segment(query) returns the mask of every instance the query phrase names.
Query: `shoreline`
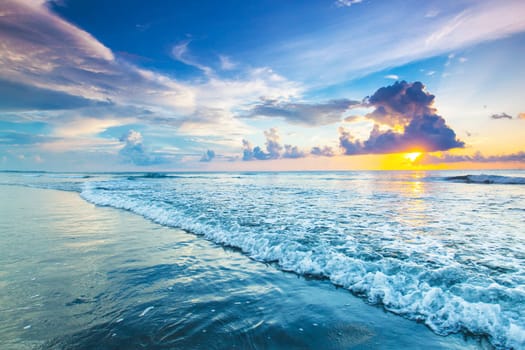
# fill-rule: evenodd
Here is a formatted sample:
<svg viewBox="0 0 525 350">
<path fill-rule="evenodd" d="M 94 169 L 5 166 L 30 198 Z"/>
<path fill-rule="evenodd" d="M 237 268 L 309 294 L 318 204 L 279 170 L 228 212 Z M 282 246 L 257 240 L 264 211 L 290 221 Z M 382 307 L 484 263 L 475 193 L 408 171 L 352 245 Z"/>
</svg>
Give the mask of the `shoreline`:
<svg viewBox="0 0 525 350">
<path fill-rule="evenodd" d="M 478 349 L 488 346 L 485 340 L 457 334 L 444 337 L 435 334 L 423 324 L 384 311 L 382 307 L 368 304 L 348 291 L 327 281 L 282 271 L 269 264 L 259 263 L 233 248 L 221 246 L 188 232 L 156 224 L 136 214 L 112 208 L 98 207 L 83 200 L 77 193 L 15 186 L 0 186 L 0 191 L 7 200 L 0 211 L 10 219 L 2 227 L 9 226 L 26 245 L 23 249 L 12 243 L 10 256 L 18 255 L 23 263 L 25 255 L 33 255 L 32 261 L 6 267 L 8 293 L 0 298 L 9 302 L 34 277 L 19 279 L 20 270 L 36 271 L 44 261 L 43 274 L 45 278 L 38 277 L 40 292 L 26 290 L 28 299 L 21 298 L 21 307 L 35 298 L 42 306 L 33 308 L 26 318 L 10 313 L 0 329 L 3 338 L 11 333 L 10 345 L 17 349 L 29 343 L 41 343 L 42 347 L 51 349 L 76 344 L 76 348 L 87 348 L 94 344 L 109 349 L 141 343 L 158 349 L 173 346 L 191 347 L 219 342 L 218 348 L 244 347 L 271 348 L 345 348 L 349 347 L 391 349 L 399 347 L 417 349 L 423 347 L 450 349 Z M 50 263 L 71 265 L 75 267 L 57 277 L 53 270 L 46 271 L 45 262 Z M 54 248 L 39 254 L 37 244 L 42 241 L 54 243 Z M 55 323 L 54 331 L 38 322 L 44 318 Z M 42 224 L 55 222 L 52 233 Z M 2 230 L 4 243 L 8 237 L 7 230 Z M 72 287 L 58 288 L 58 282 L 68 285 Z M 63 323 L 55 319 L 58 315 L 64 318 Z M 50 259 L 50 251 L 57 253 Z M 25 223 L 23 227 L 13 220 Z M 28 232 L 28 226 L 33 228 L 34 232 Z M 77 288 L 79 279 L 83 288 Z"/>
</svg>

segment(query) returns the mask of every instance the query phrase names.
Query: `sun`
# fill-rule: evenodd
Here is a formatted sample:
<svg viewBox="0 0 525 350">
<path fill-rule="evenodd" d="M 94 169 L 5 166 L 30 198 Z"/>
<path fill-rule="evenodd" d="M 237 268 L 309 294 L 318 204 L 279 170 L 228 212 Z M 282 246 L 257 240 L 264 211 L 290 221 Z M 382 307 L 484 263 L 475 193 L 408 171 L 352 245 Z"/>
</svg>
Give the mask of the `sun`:
<svg viewBox="0 0 525 350">
<path fill-rule="evenodd" d="M 421 156 L 422 153 L 420 152 L 413 152 L 409 153 L 405 153 L 403 157 L 413 163 L 417 158 Z"/>
</svg>

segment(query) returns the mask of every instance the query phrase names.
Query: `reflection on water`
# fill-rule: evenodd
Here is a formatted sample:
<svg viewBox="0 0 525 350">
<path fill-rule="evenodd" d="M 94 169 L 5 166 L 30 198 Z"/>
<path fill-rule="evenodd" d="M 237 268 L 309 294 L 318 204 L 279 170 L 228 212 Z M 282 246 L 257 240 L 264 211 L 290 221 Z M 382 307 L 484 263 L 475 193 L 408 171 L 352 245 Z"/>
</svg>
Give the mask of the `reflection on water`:
<svg viewBox="0 0 525 350">
<path fill-rule="evenodd" d="M 403 319 L 367 305 L 344 290 L 335 288 L 327 281 L 303 279 L 249 259 L 235 250 L 221 248 L 195 236 L 150 223 L 137 216 L 106 208 L 97 208 L 81 201 L 75 193 L 70 193 L 0 186 L 2 219 L 0 223 L 0 284 L 0 338 L 3 342 L 2 349 L 138 349 L 233 349 L 280 349 L 349 349 L 418 349 L 422 347 L 454 349 L 478 348 L 484 340 L 451 336 L 446 338 L 434 335 L 423 325 Z"/>
</svg>

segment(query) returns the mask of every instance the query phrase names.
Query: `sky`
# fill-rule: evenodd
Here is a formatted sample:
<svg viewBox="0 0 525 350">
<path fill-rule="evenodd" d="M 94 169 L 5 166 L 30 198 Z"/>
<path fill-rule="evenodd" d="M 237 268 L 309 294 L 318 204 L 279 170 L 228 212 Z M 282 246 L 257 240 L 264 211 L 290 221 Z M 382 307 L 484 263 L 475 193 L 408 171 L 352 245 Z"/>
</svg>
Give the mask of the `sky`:
<svg viewBox="0 0 525 350">
<path fill-rule="evenodd" d="M 525 169 L 525 156 L 525 2 L 521 0 L 484 1 L 480 0 L 391 0 L 243 1 L 35 0 L 1 0 L 0 5 L 0 170 L 97 171 L 352 170 L 429 169 Z"/>
</svg>

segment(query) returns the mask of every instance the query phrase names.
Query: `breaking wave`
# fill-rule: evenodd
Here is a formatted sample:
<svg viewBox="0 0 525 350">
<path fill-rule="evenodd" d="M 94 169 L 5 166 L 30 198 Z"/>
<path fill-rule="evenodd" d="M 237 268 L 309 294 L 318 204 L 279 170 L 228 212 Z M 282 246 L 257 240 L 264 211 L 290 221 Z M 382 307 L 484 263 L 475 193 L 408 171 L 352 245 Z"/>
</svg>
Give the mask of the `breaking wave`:
<svg viewBox="0 0 525 350">
<path fill-rule="evenodd" d="M 445 177 L 445 180 L 456 182 L 472 183 L 483 184 L 507 184 L 520 185 L 525 184 L 525 177 L 518 177 L 495 175 L 487 175 L 481 174 L 479 175 L 463 175 L 457 176 Z"/>
<path fill-rule="evenodd" d="M 400 198 L 383 195 L 375 199 L 360 198 L 336 191 L 325 190 L 322 186 L 310 188 L 280 186 L 278 182 L 265 186 L 248 179 L 246 183 L 224 180 L 215 184 L 205 179 L 168 179 L 161 183 L 148 181 L 122 181 L 86 182 L 80 196 L 92 203 L 131 211 L 160 224 L 183 229 L 223 245 L 239 248 L 255 260 L 276 263 L 281 269 L 299 274 L 325 278 L 374 304 L 379 304 L 389 311 L 423 322 L 435 332 L 443 335 L 459 332 L 487 336 L 495 347 L 514 349 L 525 347 L 525 268 L 523 261 L 524 242 L 517 237 L 503 237 L 498 241 L 486 242 L 484 237 L 494 237 L 488 231 L 473 240 L 470 229 L 481 229 L 486 223 L 479 223 L 479 228 L 454 226 L 459 217 L 440 219 L 439 229 L 431 226 L 421 228 L 417 224 L 400 222 L 389 210 Z M 484 176 L 493 181 L 510 181 L 508 176 L 477 175 L 471 181 L 482 181 Z M 435 211 L 432 215 L 440 216 L 438 202 Z M 462 177 L 451 177 L 450 181 L 462 181 Z M 409 211 L 412 207 L 398 209 Z"/>
</svg>

